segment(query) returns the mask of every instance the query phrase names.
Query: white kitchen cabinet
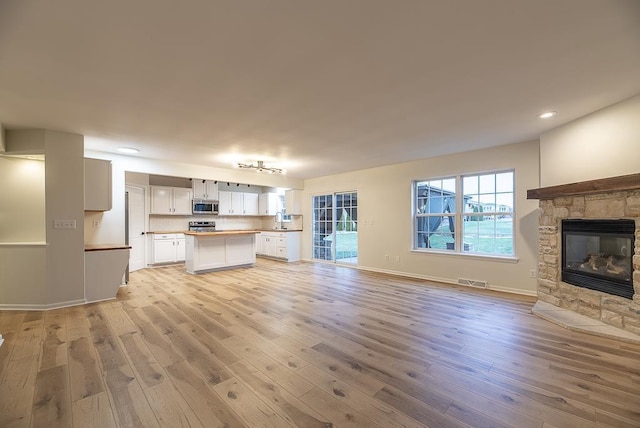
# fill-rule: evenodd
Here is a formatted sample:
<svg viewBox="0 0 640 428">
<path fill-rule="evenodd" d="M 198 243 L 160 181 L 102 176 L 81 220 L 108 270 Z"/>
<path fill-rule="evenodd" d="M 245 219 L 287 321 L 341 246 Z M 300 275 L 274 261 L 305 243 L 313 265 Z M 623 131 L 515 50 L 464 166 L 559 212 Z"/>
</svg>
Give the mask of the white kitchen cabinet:
<svg viewBox="0 0 640 428">
<path fill-rule="evenodd" d="M 286 190 L 285 194 L 286 214 L 291 215 L 302 215 L 302 190 Z"/>
<path fill-rule="evenodd" d="M 176 234 L 176 262 L 181 262 L 185 260 L 186 253 L 185 252 L 185 235 L 183 234 Z"/>
<path fill-rule="evenodd" d="M 277 253 L 277 234 L 268 232 L 261 232 L 258 237 L 259 243 L 260 241 L 258 254 L 270 257 L 276 257 Z"/>
<path fill-rule="evenodd" d="M 109 211 L 112 207 L 112 166 L 111 161 L 87 158 L 84 158 L 84 211 Z"/>
<path fill-rule="evenodd" d="M 300 247 L 301 232 L 261 232 L 259 236 L 258 254 L 264 256 L 290 261 L 298 261 L 301 257 L 301 245 Z"/>
<path fill-rule="evenodd" d="M 153 234 L 153 263 L 156 264 L 181 262 L 185 260 L 185 234 Z"/>
<path fill-rule="evenodd" d="M 214 200 L 218 200 L 219 196 L 218 187 L 217 181 L 206 180 L 198 179 L 193 179 L 192 181 L 193 199 Z"/>
<path fill-rule="evenodd" d="M 157 186 L 151 186 L 151 203 L 150 214 L 183 215 L 192 215 L 192 190 L 188 188 Z"/>
<path fill-rule="evenodd" d="M 280 211 L 279 206 L 279 196 L 275 193 L 262 193 L 259 197 L 259 215 L 267 215 L 271 216 L 276 215 L 277 212 Z"/>
<path fill-rule="evenodd" d="M 188 215 L 192 215 L 192 190 L 184 188 L 173 188 L 173 194 L 174 210 L 173 214 Z"/>
<path fill-rule="evenodd" d="M 219 215 L 236 215 L 240 216 L 245 215 L 259 215 L 259 195 L 255 193 L 231 192 L 225 191 L 219 191 Z"/>
<path fill-rule="evenodd" d="M 265 237 L 260 233 L 256 235 L 256 254 L 260 254 L 258 255 L 264 254 L 265 241 Z"/>
<path fill-rule="evenodd" d="M 243 215 L 259 215 L 259 194 L 255 193 L 243 193 Z"/>
<path fill-rule="evenodd" d="M 243 215 L 243 194 L 239 192 L 219 191 L 219 215 Z"/>
</svg>

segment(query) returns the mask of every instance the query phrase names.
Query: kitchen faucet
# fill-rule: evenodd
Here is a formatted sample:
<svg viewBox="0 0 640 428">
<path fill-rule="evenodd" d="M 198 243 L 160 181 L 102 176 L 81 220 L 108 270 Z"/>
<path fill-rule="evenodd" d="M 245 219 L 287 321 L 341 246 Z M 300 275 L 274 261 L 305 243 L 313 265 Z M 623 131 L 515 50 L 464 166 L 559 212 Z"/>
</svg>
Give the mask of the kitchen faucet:
<svg viewBox="0 0 640 428">
<path fill-rule="evenodd" d="M 276 224 L 276 229 L 285 229 L 283 225 L 283 212 L 281 211 L 279 211 L 275 213 L 274 221 Z M 279 222 L 279 226 L 278 224 Z"/>
</svg>

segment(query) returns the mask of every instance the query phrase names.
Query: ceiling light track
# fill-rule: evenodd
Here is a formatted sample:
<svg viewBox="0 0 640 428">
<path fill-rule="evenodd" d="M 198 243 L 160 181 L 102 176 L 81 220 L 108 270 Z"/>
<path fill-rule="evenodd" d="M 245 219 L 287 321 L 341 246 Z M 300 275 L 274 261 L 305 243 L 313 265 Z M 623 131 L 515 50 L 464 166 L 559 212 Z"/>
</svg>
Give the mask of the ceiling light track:
<svg viewBox="0 0 640 428">
<path fill-rule="evenodd" d="M 270 167 L 266 166 L 263 161 L 257 161 L 257 165 L 252 163 L 248 164 L 238 162 L 236 165 L 239 168 L 254 169 L 258 172 L 267 172 L 271 174 L 277 173 L 278 174 L 286 174 L 286 170 L 280 168 Z"/>
</svg>

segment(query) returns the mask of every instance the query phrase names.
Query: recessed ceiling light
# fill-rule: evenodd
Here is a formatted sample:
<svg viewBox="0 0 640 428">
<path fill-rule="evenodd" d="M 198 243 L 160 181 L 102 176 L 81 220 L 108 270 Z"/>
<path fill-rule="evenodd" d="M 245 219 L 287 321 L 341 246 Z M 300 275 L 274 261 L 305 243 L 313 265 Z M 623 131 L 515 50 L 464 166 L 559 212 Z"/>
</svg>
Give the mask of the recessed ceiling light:
<svg viewBox="0 0 640 428">
<path fill-rule="evenodd" d="M 555 111 L 547 111 L 549 112 L 545 112 L 538 115 L 537 117 L 541 119 L 545 119 L 550 118 L 556 115 L 558 113 Z"/>
<path fill-rule="evenodd" d="M 127 147 L 120 147 L 122 148 L 118 148 L 117 150 L 122 153 L 131 154 L 139 153 L 139 149 Z"/>
</svg>

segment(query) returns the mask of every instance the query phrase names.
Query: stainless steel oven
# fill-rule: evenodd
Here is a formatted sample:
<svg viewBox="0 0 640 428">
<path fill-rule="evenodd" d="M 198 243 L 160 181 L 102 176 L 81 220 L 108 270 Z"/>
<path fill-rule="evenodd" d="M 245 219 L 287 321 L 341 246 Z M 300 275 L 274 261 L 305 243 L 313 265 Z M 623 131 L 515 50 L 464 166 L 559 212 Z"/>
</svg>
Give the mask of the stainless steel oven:
<svg viewBox="0 0 640 428">
<path fill-rule="evenodd" d="M 216 230 L 215 222 L 213 221 L 190 221 L 189 224 L 189 231 L 200 232 L 215 232 Z"/>
</svg>

